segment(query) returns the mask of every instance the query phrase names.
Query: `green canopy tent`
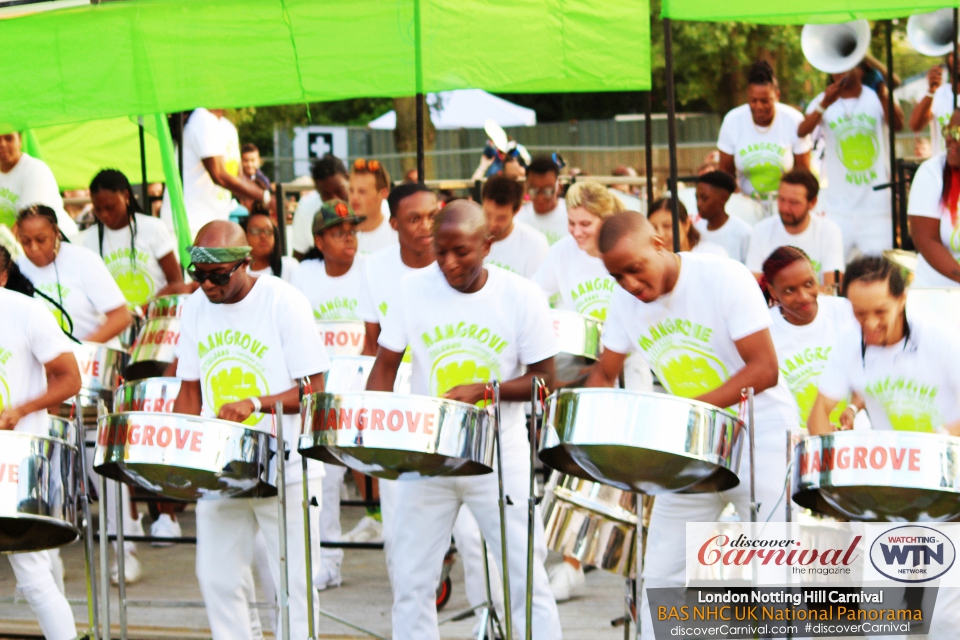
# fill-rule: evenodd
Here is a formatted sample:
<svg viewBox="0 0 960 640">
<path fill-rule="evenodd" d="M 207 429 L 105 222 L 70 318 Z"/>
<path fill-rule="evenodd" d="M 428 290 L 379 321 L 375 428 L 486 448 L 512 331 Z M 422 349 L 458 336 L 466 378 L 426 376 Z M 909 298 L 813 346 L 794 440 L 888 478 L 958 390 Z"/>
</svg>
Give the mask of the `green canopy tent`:
<svg viewBox="0 0 960 640">
<path fill-rule="evenodd" d="M 677 180 L 675 101 L 671 29 L 672 20 L 717 22 L 731 21 L 766 24 L 840 23 L 859 19 L 886 20 L 887 65 L 889 78 L 893 76 L 893 62 L 891 42 L 892 19 L 954 6 L 954 25 L 957 26 L 957 0 L 847 0 L 843 3 L 832 0 L 802 0 L 782 5 L 764 0 L 744 0 L 734 3 L 718 3 L 707 0 L 663 0 L 661 15 L 663 19 L 667 90 L 667 98 L 670 170 L 670 188 L 673 195 L 672 201 L 675 250 L 679 250 L 678 239 L 679 213 L 675 187 Z M 891 182 L 884 187 L 895 189 L 895 130 L 890 126 Z M 891 198 L 892 204 L 894 244 L 898 241 L 898 225 L 895 198 Z M 889 95 L 891 114 L 893 110 L 893 93 L 892 86 Z"/>
<path fill-rule="evenodd" d="M 260 106 L 365 97 L 395 97 L 470 87 L 502 92 L 564 92 L 650 89 L 649 5 L 647 0 L 613 0 L 599 5 L 589 0 L 569 0 L 560 8 L 549 0 L 357 0 L 347 3 L 304 0 L 131 0 L 56 10 L 0 20 L 0 38 L 4 42 L 3 85 L 18 88 L 0 102 L 0 130 L 18 130 L 117 117 L 169 113 L 203 106 L 220 107 Z M 175 220 L 185 220 L 182 204 L 174 200 Z M 503 52 L 526 47 L 526 56 L 512 56 Z M 160 130 L 161 152 L 169 136 Z M 504 48 L 507 37 L 516 41 L 516 47 Z"/>
</svg>

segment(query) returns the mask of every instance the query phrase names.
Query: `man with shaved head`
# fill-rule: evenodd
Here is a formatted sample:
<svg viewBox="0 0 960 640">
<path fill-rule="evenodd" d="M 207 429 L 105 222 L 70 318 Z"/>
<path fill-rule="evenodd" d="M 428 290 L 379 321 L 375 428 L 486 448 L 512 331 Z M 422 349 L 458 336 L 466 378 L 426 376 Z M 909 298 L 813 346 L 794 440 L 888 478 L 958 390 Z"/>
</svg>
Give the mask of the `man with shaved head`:
<svg viewBox="0 0 960 640">
<path fill-rule="evenodd" d="M 309 301 L 295 288 L 273 275 L 253 276 L 248 271 L 250 249 L 242 228 L 229 221 L 213 221 L 202 227 L 188 250 L 192 262 L 187 271 L 201 286 L 184 305 L 179 342 L 177 376 L 183 381 L 173 411 L 241 423 L 249 429 L 271 432 L 271 412 L 277 403 L 283 403 L 284 436 L 289 454 L 286 481 L 293 496 L 297 495 L 302 478 L 297 444 L 299 405 L 298 379 L 308 378 L 313 391 L 323 391 L 323 375 L 330 363 L 314 324 Z M 252 559 L 255 534 L 262 530 L 269 550 L 268 559 L 274 584 L 280 584 L 278 505 L 276 497 L 200 501 L 197 505 L 197 573 L 214 640 L 251 640 L 250 613 L 245 582 Z M 290 638 L 308 637 L 305 571 L 289 571 Z M 305 567 L 305 547 L 302 509 L 288 509 L 288 561 L 291 567 Z M 313 463 L 309 475 L 314 495 L 318 494 L 322 465 Z M 319 519 L 312 517 L 311 524 L 315 529 Z"/>
<path fill-rule="evenodd" d="M 603 329 L 603 352 L 586 385 L 613 387 L 628 353 L 638 352 L 646 359 L 668 393 L 738 412 L 742 389 L 753 387 L 755 395 L 757 505 L 759 521 L 782 520 L 782 508 L 776 509 L 786 473 L 786 430 L 797 428 L 797 413 L 785 381 L 780 379 L 776 352 L 768 328 L 772 320 L 762 293 L 747 268 L 734 260 L 706 254 L 672 253 L 642 214 L 624 211 L 607 219 L 600 231 L 599 246 L 605 266 L 618 283 Z M 735 488 L 718 493 L 658 495 L 653 507 L 643 568 L 643 601 L 640 610 L 643 637 L 654 637 L 646 589 L 673 587 L 682 601 L 686 522 L 715 522 L 727 504 L 733 502 L 742 521 L 750 521 L 750 485 L 745 479 Z M 750 477 L 749 457 L 742 456 L 738 474 L 742 480 Z M 663 425 L 650 423 L 646 428 L 661 429 Z"/>
<path fill-rule="evenodd" d="M 525 608 L 527 504 L 530 456 L 522 403 L 529 399 L 533 375 L 553 384 L 556 346 L 546 298 L 534 283 L 500 268 L 482 263 L 492 243 L 481 206 L 468 200 L 457 200 L 444 207 L 435 219 L 433 244 L 437 264 L 404 277 L 391 304 L 390 319 L 381 329 L 377 358 L 367 385 L 370 390 L 391 391 L 404 351 L 409 345 L 412 355 L 411 393 L 476 404 L 483 401 L 492 380 L 500 380 L 504 487 L 511 500 L 505 510 L 513 619 L 517 628 L 522 630 Z M 464 503 L 474 515 L 499 564 L 501 557 L 497 475 L 487 475 L 455 478 L 437 477 L 397 483 L 392 566 L 393 640 L 438 640 L 435 594 L 456 513 Z M 558 614 L 544 567 L 546 552 L 541 518 L 536 519 L 533 585 L 533 634 L 537 640 L 558 640 L 561 636 Z"/>
</svg>

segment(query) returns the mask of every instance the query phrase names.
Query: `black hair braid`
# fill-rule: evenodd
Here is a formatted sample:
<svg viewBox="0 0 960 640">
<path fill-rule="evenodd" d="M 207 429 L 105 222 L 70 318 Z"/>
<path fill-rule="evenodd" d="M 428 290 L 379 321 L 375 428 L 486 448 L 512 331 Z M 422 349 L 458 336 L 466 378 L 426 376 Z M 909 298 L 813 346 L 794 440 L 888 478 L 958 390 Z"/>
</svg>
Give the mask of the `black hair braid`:
<svg viewBox="0 0 960 640">
<path fill-rule="evenodd" d="M 29 297 L 39 296 L 49 302 L 61 312 L 62 317 L 66 319 L 69 326 L 68 330 L 59 325 L 66 336 L 79 345 L 80 341 L 73 336 L 73 320 L 60 303 L 35 288 L 31 281 L 22 273 L 6 247 L 0 245 L 0 273 L 6 272 L 8 276 L 5 288 Z"/>
<path fill-rule="evenodd" d="M 21 222 L 32 217 L 40 217 L 45 219 L 54 227 L 61 242 L 65 242 L 69 243 L 70 241 L 61 229 L 60 229 L 56 212 L 51 208 L 45 205 L 39 204 L 32 204 L 20 210 L 17 215 L 17 222 Z"/>
<path fill-rule="evenodd" d="M 95 176 L 90 185 L 91 195 L 104 190 L 127 194 L 127 212 L 130 230 L 130 254 L 131 268 L 136 269 L 136 250 L 135 245 L 137 229 L 136 213 L 142 213 L 142 209 L 134 195 L 132 187 L 128 179 L 121 171 L 114 169 L 103 169 Z M 98 228 L 99 252 L 103 258 L 103 241 L 105 232 L 104 223 L 97 217 L 96 222 Z"/>
</svg>

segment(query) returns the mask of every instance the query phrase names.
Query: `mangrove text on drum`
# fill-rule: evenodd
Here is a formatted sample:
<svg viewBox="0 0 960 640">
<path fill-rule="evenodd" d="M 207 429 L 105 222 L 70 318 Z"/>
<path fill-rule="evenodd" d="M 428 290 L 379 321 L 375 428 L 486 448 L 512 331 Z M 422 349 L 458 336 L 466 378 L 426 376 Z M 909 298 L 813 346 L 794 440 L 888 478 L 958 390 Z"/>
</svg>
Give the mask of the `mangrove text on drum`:
<svg viewBox="0 0 960 640">
<path fill-rule="evenodd" d="M 130 424 L 118 424 L 115 429 L 101 429 L 98 438 L 98 445 L 109 447 L 115 446 L 134 445 L 167 448 L 175 447 L 182 450 L 188 447 L 190 451 L 201 452 L 203 432 L 198 430 L 175 428 L 163 426 L 159 428 L 151 425 Z"/>
<path fill-rule="evenodd" d="M 361 346 L 364 339 L 364 333 L 360 332 L 343 330 L 321 330 L 321 336 L 323 339 L 324 346 L 345 346 L 349 345 L 355 347 Z"/>
<path fill-rule="evenodd" d="M 0 483 L 4 482 L 18 484 L 19 480 L 18 472 L 19 472 L 19 463 L 6 463 L 0 462 Z"/>
<path fill-rule="evenodd" d="M 313 431 L 323 431 L 349 429 L 356 429 L 361 431 L 366 429 L 383 431 L 385 429 L 396 432 L 402 430 L 405 426 L 410 433 L 417 433 L 418 429 L 425 435 L 434 435 L 433 428 L 437 421 L 437 416 L 432 413 L 423 413 L 419 412 L 361 408 L 357 410 L 345 408 L 328 408 L 324 420 L 316 420 L 313 424 Z"/>
<path fill-rule="evenodd" d="M 884 469 L 920 471 L 920 448 L 890 447 L 857 447 L 824 448 L 822 452 L 803 453 L 800 457 L 800 476 L 837 469 Z"/>
<path fill-rule="evenodd" d="M 152 344 L 159 345 L 166 344 L 177 345 L 180 333 L 163 329 L 160 329 L 151 331 L 147 329 L 143 331 L 137 340 L 134 346 L 135 347 L 147 344 Z"/>
</svg>

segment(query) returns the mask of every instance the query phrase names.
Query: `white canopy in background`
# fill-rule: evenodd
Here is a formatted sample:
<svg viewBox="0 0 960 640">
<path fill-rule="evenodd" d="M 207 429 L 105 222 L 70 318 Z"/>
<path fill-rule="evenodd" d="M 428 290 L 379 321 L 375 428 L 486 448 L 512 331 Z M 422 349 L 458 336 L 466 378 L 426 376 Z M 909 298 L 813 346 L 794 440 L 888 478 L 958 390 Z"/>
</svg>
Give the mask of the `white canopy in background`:
<svg viewBox="0 0 960 640">
<path fill-rule="evenodd" d="M 467 128 L 482 129 L 487 118 L 495 120 L 501 127 L 536 125 L 536 111 L 512 103 L 479 89 L 463 89 L 427 95 L 427 102 L 430 106 L 431 119 L 436 129 L 450 129 Z M 396 126 L 396 115 L 393 110 L 370 122 L 368 126 L 374 129 L 393 130 Z"/>
</svg>

